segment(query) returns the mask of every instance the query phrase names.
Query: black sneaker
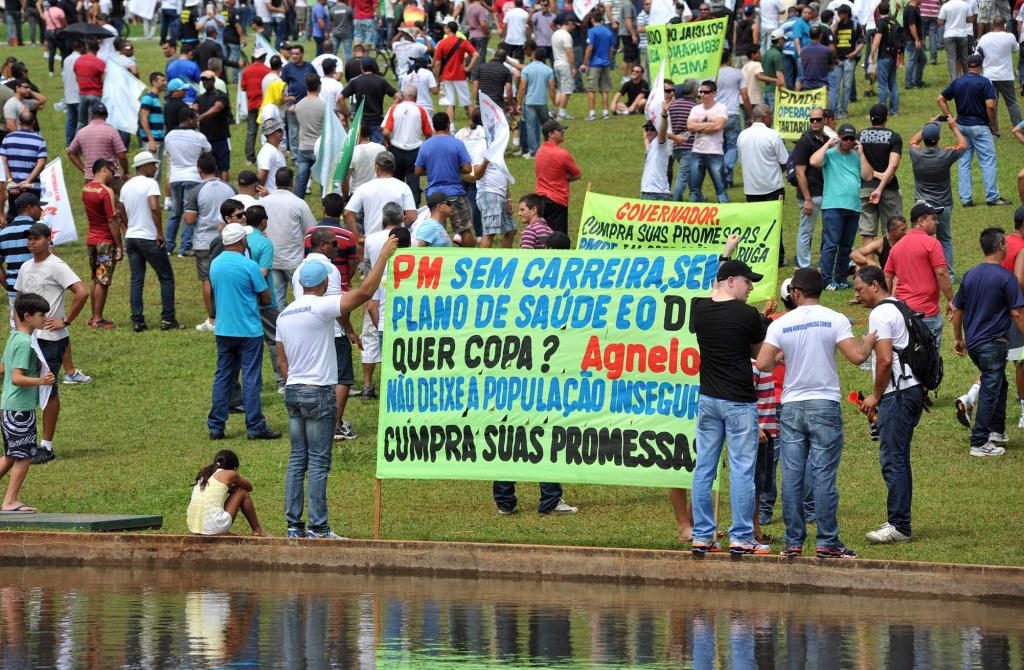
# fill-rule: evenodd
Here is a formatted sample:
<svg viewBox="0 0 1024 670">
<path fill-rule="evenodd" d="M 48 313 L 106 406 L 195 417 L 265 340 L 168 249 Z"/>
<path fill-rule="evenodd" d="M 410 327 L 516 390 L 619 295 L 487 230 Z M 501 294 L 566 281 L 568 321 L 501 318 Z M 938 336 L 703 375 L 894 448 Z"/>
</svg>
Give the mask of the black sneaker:
<svg viewBox="0 0 1024 670">
<path fill-rule="evenodd" d="M 209 431 L 209 440 L 221 440 L 225 439 L 225 434 L 220 431 Z"/>
<path fill-rule="evenodd" d="M 371 386 L 364 389 L 361 396 L 363 400 L 377 400 L 379 397 L 377 392 L 375 388 Z"/>
<path fill-rule="evenodd" d="M 175 320 L 171 321 L 161 321 L 160 326 L 160 331 L 177 330 L 181 330 L 186 327 Z"/>
<path fill-rule="evenodd" d="M 55 454 L 52 448 L 38 447 L 35 454 L 32 458 L 32 465 L 40 465 L 48 463 L 56 459 Z"/>
<path fill-rule="evenodd" d="M 274 440 L 279 439 L 282 435 L 280 432 L 267 429 L 260 433 L 251 434 L 246 437 L 250 440 Z"/>
<path fill-rule="evenodd" d="M 852 549 L 843 545 L 837 545 L 839 546 L 825 547 L 818 547 L 816 550 L 816 556 L 819 558 L 829 558 L 852 559 L 857 558 L 857 553 Z"/>
<path fill-rule="evenodd" d="M 956 418 L 960 424 L 967 428 L 971 428 L 971 412 L 972 408 L 967 405 L 962 398 L 958 398 L 955 402 L 956 414 Z"/>
<path fill-rule="evenodd" d="M 988 206 L 1008 206 L 1012 204 L 1011 201 L 1007 200 L 1001 197 L 993 201 L 987 201 L 986 204 Z"/>
<path fill-rule="evenodd" d="M 973 200 L 967 200 L 969 201 L 961 202 L 962 206 L 966 208 L 970 208 L 975 206 L 975 204 Z"/>
<path fill-rule="evenodd" d="M 236 414 L 244 414 L 246 410 L 243 404 L 239 404 L 237 405 L 233 405 L 229 407 L 229 413 Z"/>
<path fill-rule="evenodd" d="M 138 333 L 148 330 L 148 326 L 143 322 L 133 322 L 133 332 Z"/>
</svg>

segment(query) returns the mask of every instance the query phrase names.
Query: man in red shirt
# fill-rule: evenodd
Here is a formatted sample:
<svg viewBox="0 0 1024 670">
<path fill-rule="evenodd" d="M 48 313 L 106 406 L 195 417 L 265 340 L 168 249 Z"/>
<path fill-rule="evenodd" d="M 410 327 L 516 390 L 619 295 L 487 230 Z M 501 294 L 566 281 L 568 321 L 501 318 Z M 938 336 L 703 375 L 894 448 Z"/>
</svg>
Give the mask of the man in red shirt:
<svg viewBox="0 0 1024 670">
<path fill-rule="evenodd" d="M 114 163 L 105 159 L 99 159 L 92 165 L 93 179 L 84 185 L 82 199 L 88 222 L 87 247 L 93 285 L 91 292 L 91 317 L 88 323 L 90 328 L 112 329 L 115 324 L 103 318 L 103 312 L 115 265 L 122 258 L 123 252 L 119 213 L 115 206 L 114 192 L 110 185 L 114 176 Z"/>
<path fill-rule="evenodd" d="M 566 128 L 556 120 L 552 119 L 545 122 L 542 127 L 542 133 L 545 140 L 535 155 L 536 193 L 544 198 L 543 216 L 553 230 L 568 235 L 569 183 L 580 179 L 581 171 L 569 151 L 561 146 L 565 139 Z"/>
<path fill-rule="evenodd" d="M 352 0 L 353 16 L 353 41 L 354 45 L 373 45 L 375 42 L 376 30 L 376 14 L 377 2 L 374 0 Z"/>
<path fill-rule="evenodd" d="M 334 233 L 336 238 L 337 253 L 331 260 L 340 273 L 343 292 L 351 290 L 351 281 L 355 274 L 358 258 L 358 241 L 356 235 L 343 223 L 342 218 L 344 211 L 345 202 L 341 195 L 336 193 L 328 193 L 322 200 L 324 216 L 315 227 L 310 228 L 304 232 L 304 247 L 306 256 L 313 251 L 312 238 L 313 232 L 319 228 L 326 228 Z"/>
<path fill-rule="evenodd" d="M 247 124 L 245 150 L 245 155 L 248 162 L 252 164 L 256 164 L 256 155 L 255 150 L 257 133 L 259 129 L 258 118 L 259 110 L 262 105 L 263 100 L 262 79 L 272 71 L 264 62 L 265 55 L 265 49 L 258 45 L 253 52 L 253 62 L 244 68 L 241 74 L 240 86 L 247 99 Z"/>
<path fill-rule="evenodd" d="M 931 331 L 940 350 L 944 321 L 939 302 L 940 290 L 947 300 L 947 313 L 953 297 L 952 287 L 941 245 L 934 236 L 938 221 L 937 216 L 943 210 L 920 201 L 910 210 L 911 229 L 891 250 L 884 269 L 886 281 L 895 297 L 908 305 L 911 309 L 924 315 L 924 321 Z"/>
<path fill-rule="evenodd" d="M 479 53 L 470 42 L 458 36 L 458 23 L 451 21 L 445 25 L 446 37 L 437 44 L 434 54 L 434 75 L 443 88 L 442 98 L 447 101 L 446 111 L 453 123 L 456 105 L 465 109 L 468 119 L 472 116 L 473 106 L 468 84 L 468 76 L 479 59 Z M 467 65 L 466 58 L 470 58 Z"/>
<path fill-rule="evenodd" d="M 96 40 L 87 40 L 86 45 L 86 52 L 75 61 L 73 68 L 79 86 L 79 114 L 77 128 L 81 128 L 91 121 L 93 107 L 101 102 L 106 63 L 97 56 L 99 45 Z"/>
</svg>

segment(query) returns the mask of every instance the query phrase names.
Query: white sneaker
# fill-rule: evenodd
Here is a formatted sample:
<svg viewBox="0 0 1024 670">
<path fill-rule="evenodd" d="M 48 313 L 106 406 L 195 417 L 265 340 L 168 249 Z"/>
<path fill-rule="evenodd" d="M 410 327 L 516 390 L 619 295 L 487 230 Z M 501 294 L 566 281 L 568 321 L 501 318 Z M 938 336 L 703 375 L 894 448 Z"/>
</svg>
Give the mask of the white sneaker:
<svg viewBox="0 0 1024 670">
<path fill-rule="evenodd" d="M 214 332 L 216 326 L 207 319 L 203 322 L 194 327 L 196 330 L 202 332 Z"/>
<path fill-rule="evenodd" d="M 1022 413 L 1022 415 L 1018 423 L 1018 429 L 1024 429 L 1024 413 Z"/>
<path fill-rule="evenodd" d="M 911 537 L 903 534 L 890 524 L 885 522 L 878 530 L 868 532 L 865 536 L 868 541 L 874 544 L 892 544 L 909 542 Z"/>
<path fill-rule="evenodd" d="M 606 120 L 610 118 L 610 115 L 609 110 L 605 109 L 602 113 L 602 117 L 601 115 L 602 120 Z"/>
<path fill-rule="evenodd" d="M 557 506 L 545 514 L 563 515 L 576 514 L 579 508 L 568 505 L 564 500 L 560 500 Z"/>
<path fill-rule="evenodd" d="M 596 120 L 596 115 L 594 111 L 593 110 L 588 112 L 587 116 L 585 118 L 586 121 L 591 121 Z"/>
<path fill-rule="evenodd" d="M 996 444 L 1004 444 L 1008 443 L 1008 437 L 1006 433 L 1002 433 L 990 432 L 989 438 L 989 442 Z"/>
<path fill-rule="evenodd" d="M 979 447 L 972 447 L 970 451 L 970 455 L 976 457 L 991 457 L 1000 456 L 1005 453 L 1005 449 L 994 444 L 990 441 Z"/>
</svg>

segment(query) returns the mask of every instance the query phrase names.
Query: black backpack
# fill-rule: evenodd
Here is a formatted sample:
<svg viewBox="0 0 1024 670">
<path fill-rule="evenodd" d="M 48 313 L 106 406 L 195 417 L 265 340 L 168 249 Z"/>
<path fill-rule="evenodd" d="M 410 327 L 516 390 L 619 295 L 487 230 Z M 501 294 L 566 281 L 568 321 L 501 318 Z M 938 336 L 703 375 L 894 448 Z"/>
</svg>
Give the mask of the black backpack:
<svg viewBox="0 0 1024 670">
<path fill-rule="evenodd" d="M 882 302 L 892 304 L 897 307 L 904 319 L 909 337 L 908 345 L 902 349 L 894 348 L 899 357 L 901 366 L 900 377 L 905 375 L 905 369 L 909 367 L 922 386 L 929 391 L 936 390 L 941 383 L 944 374 L 943 363 L 935 338 L 923 320 L 923 315 L 912 311 L 904 302 L 894 299 L 888 299 Z M 896 371 L 893 370 L 893 385 L 898 388 Z"/>
<path fill-rule="evenodd" d="M 887 55 L 894 58 L 905 49 L 905 32 L 903 26 L 894 18 L 885 19 L 885 26 L 882 45 Z"/>
<path fill-rule="evenodd" d="M 790 150 L 784 167 L 786 180 L 791 185 L 795 187 L 799 187 L 799 184 L 796 173 L 796 167 L 794 157 L 796 146 L 794 145 L 793 149 Z"/>
</svg>

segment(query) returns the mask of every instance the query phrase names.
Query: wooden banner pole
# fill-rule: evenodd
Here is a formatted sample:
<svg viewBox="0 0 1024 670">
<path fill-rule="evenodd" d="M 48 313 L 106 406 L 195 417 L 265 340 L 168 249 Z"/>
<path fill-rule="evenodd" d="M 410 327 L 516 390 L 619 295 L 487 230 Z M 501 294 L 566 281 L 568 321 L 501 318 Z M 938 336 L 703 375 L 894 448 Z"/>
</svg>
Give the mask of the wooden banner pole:
<svg viewBox="0 0 1024 670">
<path fill-rule="evenodd" d="M 375 479 L 374 496 L 373 534 L 373 538 L 378 541 L 381 537 L 382 505 L 382 482 L 379 478 Z"/>
</svg>

